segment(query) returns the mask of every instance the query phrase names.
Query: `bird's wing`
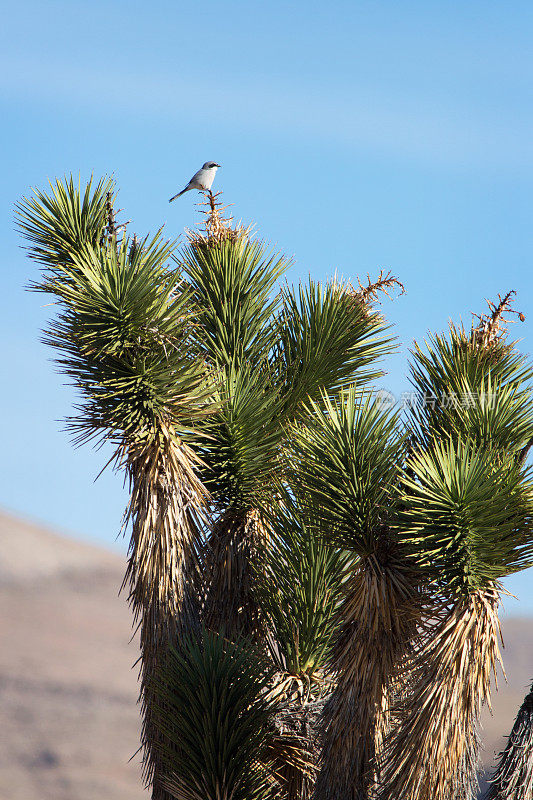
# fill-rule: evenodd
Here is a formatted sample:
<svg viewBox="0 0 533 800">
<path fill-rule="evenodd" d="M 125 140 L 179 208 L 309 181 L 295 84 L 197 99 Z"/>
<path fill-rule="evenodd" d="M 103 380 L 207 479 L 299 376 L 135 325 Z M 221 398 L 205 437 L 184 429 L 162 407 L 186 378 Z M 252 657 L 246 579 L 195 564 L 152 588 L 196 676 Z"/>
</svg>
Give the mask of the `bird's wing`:
<svg viewBox="0 0 533 800">
<path fill-rule="evenodd" d="M 188 185 L 192 185 L 203 184 L 205 177 L 205 171 L 202 167 L 202 169 L 198 170 L 190 180 Z"/>
</svg>

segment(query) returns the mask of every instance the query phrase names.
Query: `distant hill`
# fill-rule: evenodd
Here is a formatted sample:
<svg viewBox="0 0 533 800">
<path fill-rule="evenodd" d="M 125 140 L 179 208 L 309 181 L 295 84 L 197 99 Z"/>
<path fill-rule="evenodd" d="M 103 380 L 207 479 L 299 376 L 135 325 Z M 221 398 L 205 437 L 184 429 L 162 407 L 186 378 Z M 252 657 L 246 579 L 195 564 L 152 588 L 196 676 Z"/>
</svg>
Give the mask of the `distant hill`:
<svg viewBox="0 0 533 800">
<path fill-rule="evenodd" d="M 131 616 L 124 596 L 118 597 L 126 561 L 114 553 L 54 533 L 5 514 L 0 514 L 0 641 L 1 743 L 0 752 L 0 799 L 11 800 L 147 800 L 148 795 L 141 786 L 138 758 L 128 763 L 138 747 L 140 722 L 137 701 L 137 669 L 131 668 L 138 656 L 137 643 L 131 642 Z"/>
<path fill-rule="evenodd" d="M 137 702 L 137 669 L 131 668 L 138 656 L 137 644 L 131 641 L 131 616 L 124 596 L 118 597 L 126 560 L 108 551 L 66 537 L 0 512 L 0 697 L 0 799 L 12 800 L 147 800 L 148 794 L 141 787 L 138 757 L 128 762 L 137 749 L 140 723 Z M 484 764 L 491 766 L 494 752 L 502 748 L 533 675 L 533 621 L 529 618 L 504 619 L 505 662 L 509 684 L 500 681 L 500 690 L 493 701 L 494 715 L 484 714 Z"/>
</svg>

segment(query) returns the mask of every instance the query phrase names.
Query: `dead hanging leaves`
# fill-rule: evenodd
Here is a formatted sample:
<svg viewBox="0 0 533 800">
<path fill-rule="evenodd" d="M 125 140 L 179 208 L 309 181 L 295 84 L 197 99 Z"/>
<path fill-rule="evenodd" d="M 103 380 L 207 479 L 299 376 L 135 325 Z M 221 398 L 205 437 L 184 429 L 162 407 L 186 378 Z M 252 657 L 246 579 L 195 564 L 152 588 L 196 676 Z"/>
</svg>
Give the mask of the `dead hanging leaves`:
<svg viewBox="0 0 533 800">
<path fill-rule="evenodd" d="M 115 210 L 113 206 L 113 193 L 109 191 L 106 194 L 106 221 L 103 236 L 109 242 L 115 241 L 118 245 L 118 238 L 121 231 L 125 236 L 127 227 L 131 223 L 131 219 L 123 223 L 117 223 L 116 216 L 123 210 L 121 209 Z M 134 235 L 134 239 L 136 240 L 136 235 Z"/>
<path fill-rule="evenodd" d="M 499 602 L 499 585 L 494 585 L 452 605 L 414 655 L 410 667 L 412 684 L 416 689 L 399 710 L 397 723 L 384 752 L 382 779 L 391 797 L 407 800 L 443 800 L 473 796 L 478 750 L 476 721 L 481 707 L 485 702 L 490 709 L 491 676 L 496 676 L 497 665 L 502 663 L 500 648 L 501 634 L 497 611 Z"/>
</svg>

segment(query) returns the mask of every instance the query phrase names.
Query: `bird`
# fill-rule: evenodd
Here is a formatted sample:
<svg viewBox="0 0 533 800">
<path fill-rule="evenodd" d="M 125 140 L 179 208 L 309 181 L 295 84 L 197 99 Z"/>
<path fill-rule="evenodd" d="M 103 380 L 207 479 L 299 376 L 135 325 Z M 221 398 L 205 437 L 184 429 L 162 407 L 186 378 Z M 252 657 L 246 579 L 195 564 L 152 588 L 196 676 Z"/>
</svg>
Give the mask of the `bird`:
<svg viewBox="0 0 533 800">
<path fill-rule="evenodd" d="M 211 191 L 211 187 L 215 178 L 216 172 L 220 165 L 213 161 L 206 161 L 203 165 L 190 180 L 184 189 L 169 200 L 171 202 L 189 190 L 196 189 L 200 191 Z"/>
</svg>

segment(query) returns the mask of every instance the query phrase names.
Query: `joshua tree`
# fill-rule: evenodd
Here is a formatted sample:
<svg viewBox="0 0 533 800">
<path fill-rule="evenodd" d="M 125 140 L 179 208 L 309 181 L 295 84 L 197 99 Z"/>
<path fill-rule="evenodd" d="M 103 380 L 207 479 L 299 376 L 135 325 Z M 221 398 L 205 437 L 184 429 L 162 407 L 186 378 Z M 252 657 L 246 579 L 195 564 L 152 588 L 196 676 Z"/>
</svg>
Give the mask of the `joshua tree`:
<svg viewBox="0 0 533 800">
<path fill-rule="evenodd" d="M 406 422 L 370 395 L 370 385 L 382 374 L 376 362 L 394 347 L 383 318 L 372 307 L 380 293 L 399 284 L 389 273 L 356 288 L 336 281 L 275 288 L 288 264 L 245 229 L 224 218 L 216 196 L 208 195 L 204 232 L 190 232 L 184 249 L 156 237 L 130 238 L 115 220 L 112 182 L 89 183 L 83 193 L 69 179 L 19 204 L 19 224 L 43 273 L 33 287 L 53 295 L 59 311 L 44 337 L 59 352 L 59 364 L 81 393 L 82 403 L 69 423 L 77 441 L 112 441 L 115 465 L 125 470 L 132 490 L 124 522 L 132 534 L 125 582 L 141 637 L 144 776 L 156 800 L 234 800 L 238 798 L 308 800 L 362 800 L 374 795 L 419 800 L 467 799 L 471 794 L 476 760 L 476 719 L 481 703 L 489 700 L 491 674 L 498 656 L 500 578 L 532 562 L 532 484 L 525 459 L 533 438 L 533 404 L 528 363 L 506 339 L 504 314 L 510 311 L 511 294 L 500 300 L 470 333 L 452 326 L 449 336 L 431 336 L 424 351 L 415 347 L 412 378 L 420 402 Z"/>
<path fill-rule="evenodd" d="M 206 236 L 193 234 L 182 259 L 198 308 L 203 309 L 197 331 L 206 360 L 221 378 L 220 411 L 205 421 L 205 444 L 198 449 L 205 467 L 201 475 L 212 496 L 215 521 L 207 536 L 203 565 L 204 583 L 203 618 L 206 625 L 229 636 L 250 635 L 269 652 L 277 668 L 272 691 L 281 705 L 278 720 L 288 739 L 305 734 L 305 759 L 313 761 L 316 710 L 328 682 L 324 625 L 329 636 L 342 578 L 338 565 L 346 558 L 338 553 L 325 553 L 314 523 L 287 494 L 290 424 L 307 420 L 314 413 L 307 402 L 337 393 L 356 379 L 363 386 L 381 374 L 375 362 L 392 347 L 382 317 L 370 308 L 379 291 L 389 291 L 398 281 L 382 272 L 377 282 L 354 289 L 334 281 L 323 286 L 312 281 L 295 291 L 286 287 L 271 301 L 270 291 L 285 265 L 282 259 L 265 258 L 265 248 L 241 228 L 233 228 L 222 217 L 214 199 L 210 197 Z M 290 797 L 304 797 L 310 792 L 310 773 L 288 762 L 280 767 Z M 329 600 L 325 607 L 317 606 L 316 591 Z"/>
</svg>

